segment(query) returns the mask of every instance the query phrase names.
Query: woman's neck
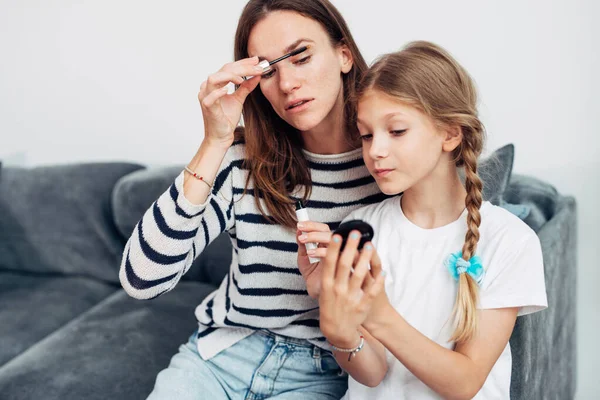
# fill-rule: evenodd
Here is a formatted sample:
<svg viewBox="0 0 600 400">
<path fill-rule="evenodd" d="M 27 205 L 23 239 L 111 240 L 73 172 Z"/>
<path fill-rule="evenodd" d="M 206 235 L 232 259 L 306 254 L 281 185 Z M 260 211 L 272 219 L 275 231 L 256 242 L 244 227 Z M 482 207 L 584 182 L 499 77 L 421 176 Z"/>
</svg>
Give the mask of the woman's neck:
<svg viewBox="0 0 600 400">
<path fill-rule="evenodd" d="M 342 89 L 334 106 L 328 115 L 315 127 L 309 131 L 301 132 L 304 144 L 304 149 L 312 153 L 319 154 L 338 154 L 350 151 L 360 147 L 360 142 L 353 143 L 346 130 L 346 124 L 344 120 L 344 106 L 343 91 Z"/>
<path fill-rule="evenodd" d="M 426 229 L 432 229 L 446 225 L 457 220 L 465 209 L 465 200 L 467 193 L 460 180 L 457 169 L 454 165 L 450 165 L 446 168 L 438 168 L 427 178 L 405 191 L 402 197 L 401 206 L 404 214 L 411 222 L 420 227 Z"/>
</svg>

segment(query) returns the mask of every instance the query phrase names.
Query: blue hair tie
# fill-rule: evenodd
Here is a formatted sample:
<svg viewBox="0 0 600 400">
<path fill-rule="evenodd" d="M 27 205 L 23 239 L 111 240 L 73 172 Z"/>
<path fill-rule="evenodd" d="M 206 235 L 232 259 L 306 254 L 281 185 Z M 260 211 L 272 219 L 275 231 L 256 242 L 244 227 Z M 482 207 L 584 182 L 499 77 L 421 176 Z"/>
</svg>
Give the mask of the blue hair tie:
<svg viewBox="0 0 600 400">
<path fill-rule="evenodd" d="M 462 258 L 462 251 L 458 251 L 458 252 L 451 254 L 446 261 L 446 265 L 452 277 L 457 281 L 460 275 L 461 274 L 466 273 L 472 277 L 480 286 L 485 275 L 485 271 L 482 265 L 480 257 L 474 255 L 468 262 Z"/>
</svg>

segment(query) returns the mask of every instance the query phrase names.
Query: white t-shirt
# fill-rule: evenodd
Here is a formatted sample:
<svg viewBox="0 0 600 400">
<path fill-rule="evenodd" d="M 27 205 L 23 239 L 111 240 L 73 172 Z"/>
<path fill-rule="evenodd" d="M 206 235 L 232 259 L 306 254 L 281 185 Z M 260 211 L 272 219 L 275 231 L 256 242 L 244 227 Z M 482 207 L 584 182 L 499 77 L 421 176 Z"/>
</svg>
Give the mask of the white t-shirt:
<svg viewBox="0 0 600 400">
<path fill-rule="evenodd" d="M 423 229 L 410 222 L 403 214 L 398 196 L 353 212 L 345 220 L 361 219 L 371 224 L 375 231 L 373 242 L 381 258 L 386 275 L 385 290 L 392 305 L 405 320 L 426 336 L 440 345 L 450 349 L 454 348 L 454 343 L 449 341 L 453 331 L 450 320 L 458 286 L 445 265 L 445 261 L 450 254 L 461 250 L 467 229 L 467 210 L 455 221 L 439 228 Z M 534 231 L 510 212 L 484 201 L 480 210 L 481 216 L 480 237 L 476 253 L 481 259 L 486 273 L 480 288 L 480 309 L 519 307 L 519 316 L 542 310 L 547 307 L 542 254 L 540 243 Z M 386 349 L 389 371 L 382 383 L 374 388 L 365 387 L 350 377 L 346 400 L 406 399 L 415 400 L 441 398 L 407 369 Z M 475 399 L 509 399 L 511 372 L 511 351 L 508 343 Z"/>
</svg>

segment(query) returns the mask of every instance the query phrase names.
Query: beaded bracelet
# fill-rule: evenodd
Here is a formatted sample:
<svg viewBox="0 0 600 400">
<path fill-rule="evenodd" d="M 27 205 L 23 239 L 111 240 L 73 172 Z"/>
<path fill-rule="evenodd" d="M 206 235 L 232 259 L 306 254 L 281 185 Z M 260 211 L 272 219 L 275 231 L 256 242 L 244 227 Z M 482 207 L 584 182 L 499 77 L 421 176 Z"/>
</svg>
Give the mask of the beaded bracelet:
<svg viewBox="0 0 600 400">
<path fill-rule="evenodd" d="M 213 186 L 214 185 L 207 181 L 201 176 L 200 176 L 196 173 L 186 166 L 185 169 L 185 170 L 195 178 L 203 182 L 209 186 L 209 188 L 212 188 Z"/>
<path fill-rule="evenodd" d="M 360 335 L 360 342 L 358 346 L 352 349 L 345 349 L 339 348 L 330 343 L 332 347 L 335 351 L 347 353 L 349 353 L 348 361 L 351 361 L 352 357 L 354 356 L 363 348 L 364 344 L 364 336 Z"/>
</svg>

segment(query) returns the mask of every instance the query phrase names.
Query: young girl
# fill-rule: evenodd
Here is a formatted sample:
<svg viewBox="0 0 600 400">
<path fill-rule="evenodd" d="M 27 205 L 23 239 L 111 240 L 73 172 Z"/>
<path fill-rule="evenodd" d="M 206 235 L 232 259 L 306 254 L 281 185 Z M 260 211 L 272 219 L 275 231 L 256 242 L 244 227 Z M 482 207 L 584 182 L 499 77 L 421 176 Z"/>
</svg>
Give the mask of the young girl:
<svg viewBox="0 0 600 400">
<path fill-rule="evenodd" d="M 327 0 L 250 0 L 242 12 L 235 37 L 235 62 L 225 65 L 203 83 L 198 96 L 204 120 L 205 136 L 196 154 L 169 189 L 150 208 L 137 225 L 126 246 L 120 271 L 121 284 L 132 297 L 150 299 L 172 290 L 206 246 L 225 230 L 229 233 L 234 251 L 231 269 L 219 288 L 197 306 L 198 329 L 172 359 L 168 368 L 159 373 L 150 399 L 296 398 L 339 399 L 347 389 L 347 378 L 340 370 L 319 328 L 318 302 L 311 297 L 320 283 L 319 271 L 298 269 L 297 260 L 295 201 L 303 200 L 313 220 L 325 222 L 315 225 L 325 236 L 352 210 L 384 199 L 362 160 L 356 125 L 355 86 L 367 67 L 340 13 Z M 299 53 L 274 64 L 267 71 L 258 65 L 260 60 L 274 60 L 298 49 Z M 226 85 L 231 82 L 238 86 L 236 92 L 228 94 Z M 235 129 L 243 113 L 245 129 Z"/>
<path fill-rule="evenodd" d="M 345 399 L 509 399 L 511 360 L 509 340 L 517 317 L 547 308 L 541 248 L 536 234 L 519 219 L 503 209 L 482 200 L 482 183 L 477 174 L 477 159 L 482 149 L 484 132 L 476 110 L 476 93 L 469 75 L 447 52 L 430 42 L 410 43 L 403 51 L 384 56 L 371 68 L 359 87 L 358 125 L 363 144 L 363 157 L 370 172 L 383 192 L 390 195 L 404 193 L 354 212 L 346 219 L 361 219 L 371 224 L 375 231 L 374 240 L 358 253 L 358 232 L 352 233 L 344 250 L 340 253 L 340 236 L 334 235 L 320 266 L 323 270 L 320 297 L 321 329 L 334 348 L 337 361 L 351 376 Z M 458 168 L 464 168 L 465 184 L 459 178 Z"/>
</svg>

